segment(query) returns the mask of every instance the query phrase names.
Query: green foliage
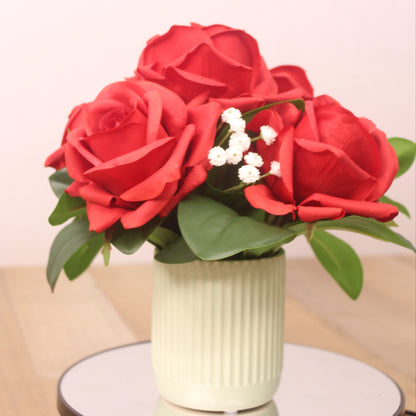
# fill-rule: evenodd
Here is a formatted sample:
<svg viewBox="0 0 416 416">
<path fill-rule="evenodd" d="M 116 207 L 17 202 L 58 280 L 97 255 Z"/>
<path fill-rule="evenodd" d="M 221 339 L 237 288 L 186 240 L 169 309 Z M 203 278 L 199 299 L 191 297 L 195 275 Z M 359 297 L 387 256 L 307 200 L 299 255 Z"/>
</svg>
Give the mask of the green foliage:
<svg viewBox="0 0 416 416">
<path fill-rule="evenodd" d="M 243 118 L 245 119 L 247 123 L 253 119 L 255 115 L 261 111 L 268 109 L 274 106 L 289 103 L 293 104 L 298 109 L 303 112 L 305 108 L 305 104 L 304 100 L 300 99 L 295 99 L 293 100 L 287 100 L 279 102 L 273 103 L 254 109 L 243 114 Z"/>
<path fill-rule="evenodd" d="M 70 278 L 74 278 L 80 274 L 90 263 L 92 259 L 96 254 L 95 249 L 103 244 L 104 240 L 104 233 L 98 234 L 94 232 L 89 232 L 89 222 L 85 219 L 74 221 L 61 230 L 57 235 L 51 246 L 47 268 L 47 279 L 52 290 L 54 290 L 57 280 L 61 271 L 65 266 L 65 271 Z"/>
<path fill-rule="evenodd" d="M 153 245 L 159 249 L 162 249 L 171 244 L 179 237 L 176 233 L 169 229 L 161 226 L 159 226 L 152 232 L 148 238 L 148 241 L 153 244 Z"/>
<path fill-rule="evenodd" d="M 121 224 L 117 224 L 115 228 L 112 236 L 111 243 L 120 251 L 125 254 L 130 255 L 136 252 L 146 241 L 156 228 L 161 222 L 160 218 L 156 217 L 143 226 L 138 228 L 130 229 L 124 229 Z"/>
<path fill-rule="evenodd" d="M 189 247 L 186 242 L 184 238 L 181 236 L 161 250 L 158 250 L 155 255 L 155 259 L 163 263 L 174 264 L 178 264 L 191 262 L 198 259 L 198 258 Z"/>
<path fill-rule="evenodd" d="M 49 181 L 52 189 L 56 196 L 59 198 L 61 197 L 65 190 L 73 181 L 73 179 L 69 176 L 66 168 L 65 168 L 58 170 L 52 174 L 49 178 Z"/>
<path fill-rule="evenodd" d="M 96 256 L 99 252 L 104 242 L 104 237 L 103 232 L 94 236 L 84 244 L 73 254 L 71 256 L 64 265 L 64 269 L 65 273 L 70 280 L 73 280 L 79 276 L 88 268 L 92 261 Z"/>
<path fill-rule="evenodd" d="M 70 197 L 67 193 L 63 192 L 54 210 L 49 218 L 49 223 L 52 225 L 58 225 L 63 223 L 69 219 L 76 216 L 85 215 L 86 213 L 86 203 L 82 198 L 78 197 Z"/>
<path fill-rule="evenodd" d="M 409 140 L 402 138 L 397 137 L 393 137 L 388 139 L 390 143 L 393 147 L 395 151 L 398 158 L 399 164 L 399 169 L 396 175 L 396 178 L 402 175 L 410 168 L 413 163 L 415 159 L 416 151 L 416 144 Z"/>
<path fill-rule="evenodd" d="M 103 247 L 101 252 L 103 257 L 104 265 L 107 266 L 109 265 L 111 249 L 111 244 L 109 240 L 105 239 Z"/>
<path fill-rule="evenodd" d="M 390 229 L 387 225 L 371 218 L 367 218 L 356 216 L 349 216 L 338 220 L 325 220 L 314 223 L 315 231 L 328 229 L 349 231 L 363 234 L 384 241 L 393 243 L 411 250 L 416 251 L 415 247 L 406 239 L 399 234 Z M 297 223 L 299 224 L 289 226 L 289 229 L 295 232 L 299 235 L 307 233 L 307 223 Z"/>
<path fill-rule="evenodd" d="M 347 294 L 353 299 L 357 299 L 361 291 L 363 283 L 363 272 L 360 260 L 354 250 L 345 242 L 327 232 L 320 230 L 316 230 L 309 242 L 317 258 L 323 266 Z"/>
<path fill-rule="evenodd" d="M 281 245 L 292 240 L 297 235 L 290 230 L 270 225 L 239 214 L 230 208 L 205 196 L 196 194 L 189 196 L 179 204 L 178 213 L 178 219 L 181 232 L 187 244 L 198 257 L 204 260 L 218 260 L 230 257 L 245 250 L 267 247 L 277 244 Z"/>
</svg>

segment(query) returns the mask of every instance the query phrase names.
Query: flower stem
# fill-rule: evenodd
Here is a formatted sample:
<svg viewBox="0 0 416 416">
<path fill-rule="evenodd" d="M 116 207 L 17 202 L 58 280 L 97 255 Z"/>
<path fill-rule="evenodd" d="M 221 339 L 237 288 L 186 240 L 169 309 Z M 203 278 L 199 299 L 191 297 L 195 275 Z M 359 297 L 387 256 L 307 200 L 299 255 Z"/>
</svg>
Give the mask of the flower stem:
<svg viewBox="0 0 416 416">
<path fill-rule="evenodd" d="M 224 192 L 233 192 L 238 191 L 243 189 L 249 185 L 251 185 L 246 183 L 245 183 L 241 181 L 240 184 L 237 185 L 230 188 L 224 190 Z"/>
<path fill-rule="evenodd" d="M 262 175 L 261 175 L 259 179 L 259 180 L 254 183 L 245 183 L 241 181 L 240 184 L 239 184 L 235 186 L 224 190 L 224 192 L 233 192 L 241 190 L 250 185 L 252 185 L 258 182 L 266 177 L 270 175 L 270 173 L 266 173 Z"/>
<path fill-rule="evenodd" d="M 224 137 L 220 142 L 218 145 L 218 146 L 222 146 L 226 140 L 230 137 L 231 133 L 231 131 L 228 131 L 226 135 Z"/>
<path fill-rule="evenodd" d="M 251 143 L 253 143 L 261 139 L 262 139 L 262 138 L 261 134 L 253 138 L 251 138 Z"/>
<path fill-rule="evenodd" d="M 267 213 L 266 216 L 266 223 L 271 224 L 273 224 L 276 217 L 275 215 Z"/>
</svg>

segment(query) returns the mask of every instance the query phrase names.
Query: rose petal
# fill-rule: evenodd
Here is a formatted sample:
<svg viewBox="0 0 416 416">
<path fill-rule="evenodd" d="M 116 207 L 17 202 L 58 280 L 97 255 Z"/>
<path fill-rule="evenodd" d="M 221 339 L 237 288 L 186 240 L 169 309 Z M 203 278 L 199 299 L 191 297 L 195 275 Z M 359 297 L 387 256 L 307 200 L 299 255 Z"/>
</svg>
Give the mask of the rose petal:
<svg viewBox="0 0 416 416">
<path fill-rule="evenodd" d="M 156 63 L 160 66 L 166 66 L 184 55 L 201 43 L 211 43 L 210 37 L 197 27 L 176 26 L 172 26 L 166 34 L 160 36 L 156 36 L 148 42 L 139 59 L 139 67 L 144 66 L 151 66 Z"/>
<path fill-rule="evenodd" d="M 91 168 L 100 163 L 100 161 L 86 149 L 83 146 L 78 140 L 70 140 L 65 147 L 65 161 L 69 176 L 76 181 L 87 182 L 88 180 L 84 173 Z"/>
<path fill-rule="evenodd" d="M 299 92 L 298 98 L 311 99 L 313 96 L 313 89 L 307 78 L 305 71 L 301 68 L 296 66 L 291 66 L 288 65 L 284 66 L 280 66 L 272 69 L 271 72 L 277 84 L 279 93 L 289 92 L 297 89 Z"/>
<path fill-rule="evenodd" d="M 266 183 L 278 200 L 288 204 L 295 204 L 293 193 L 293 169 L 294 147 L 294 139 L 293 128 L 289 127 L 285 127 L 280 133 L 276 141 L 271 146 L 267 146 L 262 140 L 256 141 L 256 148 L 264 160 L 264 169 L 264 173 L 267 173 L 270 167 L 272 161 L 278 161 L 280 164 L 282 177 L 281 178 L 271 175 L 265 178 Z"/>
<path fill-rule="evenodd" d="M 370 175 L 351 160 L 348 155 L 341 150 L 333 146 L 327 144 L 314 141 L 299 139 L 295 139 L 294 160 L 294 172 L 293 187 L 295 200 L 299 202 L 304 200 L 310 195 L 314 193 L 318 193 L 356 200 L 365 200 L 374 188 L 376 184 L 376 179 Z"/>
<path fill-rule="evenodd" d="M 181 168 L 190 143 L 195 133 L 195 129 L 193 125 L 188 125 L 184 131 L 182 136 L 178 139 L 177 143 L 171 143 L 170 146 L 174 145 L 175 147 L 171 150 L 169 159 L 163 163 L 163 167 L 159 164 L 159 169 L 154 171 L 153 174 L 142 180 L 136 180 L 134 185 L 120 195 L 123 200 L 130 201 L 143 201 L 157 197 L 160 194 L 167 183 L 176 181 L 181 178 Z M 151 156 L 149 163 L 154 160 L 155 156 Z"/>
<path fill-rule="evenodd" d="M 80 187 L 81 189 L 84 185 L 85 187 L 85 183 L 74 181 L 65 189 L 65 192 L 72 197 L 79 197 L 80 195 Z"/>
<path fill-rule="evenodd" d="M 264 98 L 258 97 L 250 97 L 242 96 L 244 97 L 226 98 L 210 98 L 210 101 L 214 101 L 220 104 L 221 110 L 225 110 L 228 108 L 233 107 L 238 108 L 241 112 L 245 112 L 264 105 L 265 101 Z"/>
<path fill-rule="evenodd" d="M 146 81 L 141 81 L 138 85 L 140 91 L 146 92 L 154 91 L 159 94 L 162 104 L 162 124 L 164 128 L 170 136 L 179 136 L 185 127 L 186 127 L 188 115 L 186 106 L 182 99 L 175 93 L 160 85 Z"/>
<path fill-rule="evenodd" d="M 111 203 L 115 201 L 115 196 L 96 184 L 90 182 L 86 185 L 80 188 L 79 193 L 82 198 L 86 201 L 105 206 L 110 206 Z"/>
<path fill-rule="evenodd" d="M 64 150 L 64 145 L 62 145 L 62 146 L 50 155 L 48 157 L 45 162 L 45 167 L 52 167 L 56 169 L 57 170 L 61 169 L 65 167 Z"/>
<path fill-rule="evenodd" d="M 258 112 L 247 125 L 247 129 L 256 133 L 260 131 L 260 127 L 264 125 L 269 125 L 278 133 L 283 129 L 284 125 L 282 120 L 278 112 L 273 109 L 269 109 Z"/>
<path fill-rule="evenodd" d="M 262 57 L 260 57 L 260 64 L 258 72 L 253 71 L 253 75 L 251 84 L 252 94 L 262 97 L 266 97 L 276 95 L 278 92 L 277 86 L 273 77 Z"/>
<path fill-rule="evenodd" d="M 121 220 L 122 225 L 127 229 L 140 227 L 144 225 L 153 218 L 158 215 L 161 210 L 165 207 L 174 194 L 177 188 L 177 182 L 167 184 L 165 188 L 158 198 L 146 201 L 141 204 L 136 210 L 125 213 L 122 217 Z"/>
<path fill-rule="evenodd" d="M 87 137 L 83 141 L 94 155 L 99 158 L 102 162 L 106 162 L 136 150 L 146 145 L 146 136 L 147 130 L 145 125 L 135 123 L 131 123 L 117 128 L 97 133 Z"/>
<path fill-rule="evenodd" d="M 210 80 L 219 82 L 227 87 L 226 92 L 221 96 L 230 97 L 240 96 L 241 92 L 249 91 L 250 82 L 252 75 L 253 69 L 249 66 L 244 65 L 244 64 L 218 52 L 207 44 L 203 43 L 187 54 L 183 62 L 176 68 L 188 74 L 187 79 L 194 80 L 196 76 L 204 77 Z"/>
<path fill-rule="evenodd" d="M 320 141 L 334 146 L 348 154 L 350 159 L 372 176 L 378 177 L 380 169 L 380 150 L 376 141 L 371 134 L 367 132 L 359 121 L 352 113 L 336 104 L 329 105 L 315 106 L 315 112 L 318 125 Z"/>
<path fill-rule="evenodd" d="M 90 180 L 105 188 L 115 195 L 119 196 L 130 189 L 143 182 L 160 170 L 170 158 L 175 148 L 175 138 L 165 138 L 151 143 L 135 151 L 118 157 L 89 170 L 85 172 L 85 176 Z M 153 190 L 149 189 L 150 195 L 158 195 L 158 190 L 157 185 L 164 187 L 165 183 L 170 181 L 170 178 L 166 178 L 163 182 L 153 184 Z M 144 200 L 150 197 L 145 193 L 134 196 L 135 198 L 126 200 L 139 201 Z"/>
<path fill-rule="evenodd" d="M 367 198 L 367 200 L 372 201 L 379 199 L 388 189 L 392 183 L 398 170 L 398 160 L 395 151 L 388 141 L 384 132 L 376 128 L 374 124 L 368 120 L 360 118 L 360 121 L 363 126 L 373 137 L 379 149 L 380 165 L 379 173 L 377 179 L 377 184 L 372 193 Z"/>
<path fill-rule="evenodd" d="M 193 74 L 177 68 L 169 67 L 166 70 L 166 85 L 174 91 L 188 103 L 192 101 L 196 98 L 202 95 L 209 96 L 214 96 L 223 95 L 227 89 L 227 85 L 225 83 L 216 81 L 197 74 Z"/>
<path fill-rule="evenodd" d="M 184 166 L 189 167 L 199 164 L 202 160 L 206 159 L 209 151 L 213 147 L 216 133 L 217 122 L 221 112 L 220 107 L 217 103 L 212 102 L 201 106 L 195 107 L 189 109 L 189 122 L 195 126 L 195 135 L 191 143 L 189 150 L 189 156 Z"/>
<path fill-rule="evenodd" d="M 91 231 L 95 231 L 99 233 L 104 231 L 116 223 L 122 216 L 124 214 L 128 212 L 126 209 L 117 207 L 109 207 L 87 201 L 87 216 L 90 224 L 89 229 Z"/>
<path fill-rule="evenodd" d="M 295 133 L 296 137 L 302 138 L 315 141 L 319 141 L 319 131 L 316 117 L 315 113 L 315 109 L 312 101 L 305 101 L 305 111 L 303 116 L 298 124 L 295 129 Z"/>
<path fill-rule="evenodd" d="M 336 207 L 345 211 L 345 213 L 352 215 L 357 215 L 365 217 L 371 217 L 383 222 L 392 220 L 398 213 L 398 209 L 395 207 L 389 204 L 339 198 L 333 196 L 316 193 L 312 195 L 299 205 L 306 206 Z"/>
<path fill-rule="evenodd" d="M 244 190 L 245 195 L 250 204 L 255 208 L 262 209 L 271 214 L 276 215 L 286 215 L 290 213 L 294 214 L 296 210 L 296 206 L 291 204 L 286 204 L 276 199 L 276 198 L 267 186 L 259 184 L 259 185 L 248 186 Z"/>
<path fill-rule="evenodd" d="M 213 33 L 211 29 L 211 39 L 217 51 L 223 54 L 224 58 L 234 60 L 237 65 L 242 65 L 253 68 L 254 72 L 257 73 L 260 68 L 260 54 L 257 42 L 252 36 L 241 30 L 224 27 L 224 30 Z M 254 80 L 257 84 L 257 79 Z"/>
<path fill-rule="evenodd" d="M 205 167 L 200 165 L 195 165 L 190 171 L 185 178 L 178 192 L 172 197 L 164 208 L 160 212 L 160 217 L 165 217 L 184 197 L 194 190 L 200 185 L 204 182 L 207 176 L 207 171 Z"/>
<path fill-rule="evenodd" d="M 145 92 L 144 97 L 147 102 L 148 108 L 147 118 L 147 122 L 146 143 L 150 143 L 160 138 L 159 134 L 160 130 L 160 124 L 162 116 L 162 101 L 159 94 L 155 91 L 150 91 L 146 93 Z"/>
<path fill-rule="evenodd" d="M 304 206 L 300 205 L 297 212 L 300 220 L 306 222 L 312 222 L 326 219 L 330 220 L 334 220 L 342 218 L 345 216 L 345 212 L 343 209 L 335 207 L 308 206 Z"/>
</svg>

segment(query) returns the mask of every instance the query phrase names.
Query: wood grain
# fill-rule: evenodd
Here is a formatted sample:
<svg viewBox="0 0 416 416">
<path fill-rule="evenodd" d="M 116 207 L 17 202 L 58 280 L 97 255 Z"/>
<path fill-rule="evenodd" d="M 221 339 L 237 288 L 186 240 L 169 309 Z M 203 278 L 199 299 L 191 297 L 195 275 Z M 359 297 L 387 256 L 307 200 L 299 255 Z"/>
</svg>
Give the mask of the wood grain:
<svg viewBox="0 0 416 416">
<path fill-rule="evenodd" d="M 101 350 L 119 345 L 150 339 L 152 271 L 150 264 L 120 266 L 94 267 L 74 282 L 69 282 L 62 275 L 54 294 L 50 293 L 43 268 L 9 268 L 0 270 L 0 416 L 56 416 L 56 384 L 62 372 L 75 361 Z M 415 321 L 415 259 L 410 256 L 364 259 L 365 285 L 358 301 L 350 301 L 314 259 L 288 259 L 285 327 L 286 340 L 338 352 L 366 362 L 389 375 L 401 386 L 406 396 L 406 408 L 416 410 L 415 356 L 416 346 Z"/>
</svg>

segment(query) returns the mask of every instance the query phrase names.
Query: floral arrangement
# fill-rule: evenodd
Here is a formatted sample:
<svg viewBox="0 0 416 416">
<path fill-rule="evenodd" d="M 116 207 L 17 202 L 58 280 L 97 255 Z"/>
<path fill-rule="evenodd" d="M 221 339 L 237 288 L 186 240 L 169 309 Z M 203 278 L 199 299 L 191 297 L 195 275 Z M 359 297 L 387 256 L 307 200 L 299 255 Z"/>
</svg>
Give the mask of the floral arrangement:
<svg viewBox="0 0 416 416">
<path fill-rule="evenodd" d="M 156 246 L 156 260 L 169 263 L 180 263 L 196 260 L 248 259 L 273 255 L 298 236 L 305 235 L 318 259 L 351 298 L 358 298 L 362 285 L 362 270 L 359 258 L 350 246 L 325 230 L 335 229 L 361 233 L 415 250 L 411 243 L 395 232 L 393 218 L 400 212 L 409 215 L 402 205 L 383 196 L 395 177 L 402 174 L 412 165 L 415 155 L 415 143 L 401 138 L 388 139 L 370 120 L 358 117 L 327 95 L 316 97 L 303 69 L 289 65 L 268 69 L 260 53 L 256 40 L 243 31 L 221 25 L 203 26 L 193 24 L 189 26 L 173 26 L 166 34 L 152 38 L 142 52 L 134 76 L 106 86 L 93 101 L 75 107 L 69 117 L 60 148 L 47 158 L 46 165 L 56 169 L 49 181 L 59 200 L 49 219 L 52 226 L 72 221 L 58 233 L 51 247 L 47 271 L 48 282 L 53 290 L 62 268 L 70 280 L 80 275 L 100 251 L 108 265 L 112 245 L 125 254 L 133 254 L 146 240 Z"/>
</svg>

